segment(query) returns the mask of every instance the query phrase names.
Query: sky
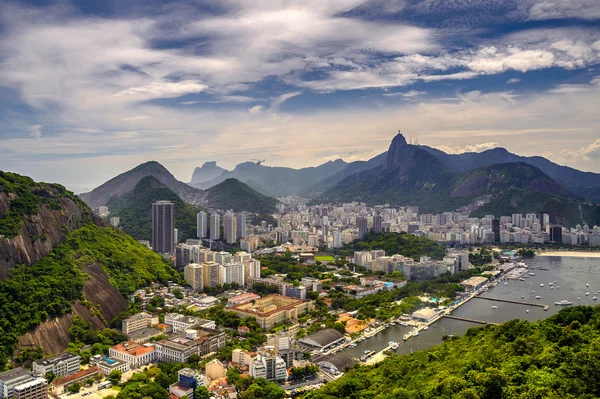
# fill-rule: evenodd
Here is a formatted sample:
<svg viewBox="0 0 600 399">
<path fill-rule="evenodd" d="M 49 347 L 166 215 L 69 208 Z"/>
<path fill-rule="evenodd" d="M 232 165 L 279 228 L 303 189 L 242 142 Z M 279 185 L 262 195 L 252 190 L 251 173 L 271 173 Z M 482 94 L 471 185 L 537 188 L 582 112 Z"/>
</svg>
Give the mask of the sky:
<svg viewBox="0 0 600 399">
<path fill-rule="evenodd" d="M 88 191 L 114 176 L 150 159 L 161 162 L 180 180 L 189 181 L 194 168 L 212 160 L 229 169 L 242 162 L 257 158 L 272 166 L 308 167 L 339 158 L 349 161 L 366 160 L 386 150 L 398 129 L 413 141 L 453 153 L 502 147 L 521 155 L 542 155 L 557 163 L 600 173 L 600 0 L 296 0 L 202 0 L 160 1 L 144 0 L 2 1 L 0 5 L 0 169 L 28 175 L 37 180 L 59 182 L 75 192 Z"/>
</svg>

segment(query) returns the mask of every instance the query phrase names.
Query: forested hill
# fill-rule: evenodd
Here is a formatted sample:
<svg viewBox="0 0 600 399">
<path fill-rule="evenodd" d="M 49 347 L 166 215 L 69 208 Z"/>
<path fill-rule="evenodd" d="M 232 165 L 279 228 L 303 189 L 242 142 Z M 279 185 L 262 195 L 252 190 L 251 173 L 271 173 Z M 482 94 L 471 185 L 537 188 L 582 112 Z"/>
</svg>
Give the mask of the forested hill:
<svg viewBox="0 0 600 399">
<path fill-rule="evenodd" d="M 76 315 L 100 329 L 127 306 L 125 295 L 152 282 L 178 280 L 178 275 L 162 258 L 126 234 L 108 226 L 94 215 L 88 207 L 62 186 L 35 182 L 27 177 L 1 172 L 0 177 L 0 245 L 0 257 L 11 270 L 5 277 L 0 275 L 0 371 L 12 356 L 20 339 L 28 346 L 40 346 L 47 353 L 57 353 L 65 349 L 69 342 L 69 329 Z M 14 266 L 15 258 L 20 265 Z"/>
<path fill-rule="evenodd" d="M 178 228 L 180 241 L 196 237 L 196 215 L 199 210 L 193 205 L 185 202 L 173 191 L 167 186 L 152 176 L 146 176 L 139 181 L 133 190 L 119 197 L 112 197 L 107 204 L 111 212 L 111 216 L 120 216 L 120 226 L 122 230 L 136 239 L 150 240 L 152 228 L 152 203 L 161 200 L 166 200 L 174 203 L 175 228 Z"/>
<path fill-rule="evenodd" d="M 600 307 L 578 306 L 564 309 L 548 319 L 534 323 L 520 320 L 513 320 L 498 326 L 488 326 L 469 329 L 464 337 L 452 338 L 433 348 L 401 356 L 395 355 L 376 366 L 354 368 L 343 377 L 307 395 L 305 399 L 331 399 L 335 398 L 356 399 L 370 398 L 401 399 L 484 399 L 551 398 L 558 399 L 581 398 L 596 398 L 600 396 Z"/>
<path fill-rule="evenodd" d="M 444 248 L 438 243 L 429 239 L 405 233 L 378 233 L 370 232 L 365 235 L 364 240 L 356 240 L 334 251 L 341 256 L 353 256 L 355 251 L 384 250 L 387 256 L 398 254 L 412 258 L 418 261 L 421 256 L 429 256 L 435 259 L 442 259 L 445 253 Z"/>
</svg>

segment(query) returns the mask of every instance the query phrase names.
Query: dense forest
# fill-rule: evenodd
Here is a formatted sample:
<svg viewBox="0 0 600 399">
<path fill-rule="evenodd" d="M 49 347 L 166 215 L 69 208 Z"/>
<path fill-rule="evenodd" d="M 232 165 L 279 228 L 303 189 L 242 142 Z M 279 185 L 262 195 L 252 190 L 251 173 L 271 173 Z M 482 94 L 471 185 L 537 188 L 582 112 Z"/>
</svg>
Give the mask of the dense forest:
<svg viewBox="0 0 600 399">
<path fill-rule="evenodd" d="M 87 264 L 98 263 L 109 276 L 110 281 L 122 294 L 128 294 L 154 281 L 165 282 L 170 279 L 176 279 L 176 272 L 158 255 L 147 249 L 129 236 L 110 227 L 100 227 L 93 224 L 89 224 L 68 234 L 64 243 L 54 248 L 47 257 L 28 267 L 23 266 L 12 269 L 8 278 L 0 282 L 0 360 L 0 371 L 4 368 L 7 360 L 13 353 L 18 337 L 48 319 L 70 313 L 72 304 L 79 299 L 83 299 L 82 291 L 87 275 L 80 268 Z"/>
<path fill-rule="evenodd" d="M 404 233 L 378 233 L 370 232 L 365 235 L 364 240 L 356 240 L 340 248 L 333 251 L 340 256 L 353 256 L 354 251 L 385 250 L 386 255 L 390 256 L 394 254 L 398 254 L 412 258 L 418 261 L 421 256 L 429 256 L 435 259 L 442 259 L 445 253 L 444 248 L 438 243 L 426 238 Z"/>
<path fill-rule="evenodd" d="M 548 319 L 533 323 L 521 320 L 513 320 L 500 325 L 469 329 L 464 337 L 449 338 L 444 343 L 430 349 L 401 356 L 394 355 L 378 365 L 370 367 L 357 366 L 349 371 L 345 376 L 306 396 L 307 399 L 327 399 L 338 398 L 361 399 L 365 398 L 424 399 L 432 398 L 473 399 L 480 398 L 501 399 L 524 398 L 597 398 L 600 394 L 600 307 L 588 307 L 579 306 L 564 309 Z"/>
</svg>

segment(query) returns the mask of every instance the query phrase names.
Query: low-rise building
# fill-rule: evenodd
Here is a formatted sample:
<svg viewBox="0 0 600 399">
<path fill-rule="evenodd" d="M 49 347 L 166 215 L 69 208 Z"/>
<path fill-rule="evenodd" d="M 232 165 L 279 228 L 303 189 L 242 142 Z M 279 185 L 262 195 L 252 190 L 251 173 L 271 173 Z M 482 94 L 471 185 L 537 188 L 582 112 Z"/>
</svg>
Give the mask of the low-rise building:
<svg viewBox="0 0 600 399">
<path fill-rule="evenodd" d="M 197 387 L 202 386 L 208 386 L 207 379 L 205 375 L 189 368 L 184 368 L 178 371 L 178 381 L 175 383 L 169 386 L 169 393 L 179 398 L 186 396 L 190 399 L 194 399 L 194 392 Z"/>
<path fill-rule="evenodd" d="M 48 383 L 46 379 L 39 377 L 16 386 L 15 385 L 14 392 L 14 399 L 46 399 L 48 396 Z"/>
<path fill-rule="evenodd" d="M 306 336 L 300 339 L 299 342 L 312 348 L 319 349 L 322 353 L 342 343 L 346 340 L 343 334 L 337 330 L 328 328 Z"/>
<path fill-rule="evenodd" d="M 477 290 L 483 286 L 488 280 L 488 278 L 480 276 L 475 276 L 477 277 L 472 277 L 468 279 L 461 282 L 460 285 L 464 287 L 467 292 L 472 292 Z"/>
<path fill-rule="evenodd" d="M 35 379 L 31 372 L 21 367 L 17 367 L 17 368 L 7 371 L 0 373 L 0 398 L 10 398 L 14 397 L 14 388 L 17 386 L 33 380 Z"/>
<path fill-rule="evenodd" d="M 204 328 L 199 328 L 195 329 L 188 329 L 185 333 L 176 335 L 156 342 L 156 357 L 157 361 L 166 362 L 187 362 L 190 356 L 194 355 L 203 356 L 209 353 L 216 352 L 226 344 L 226 334 L 217 330 Z"/>
<path fill-rule="evenodd" d="M 411 317 L 415 320 L 423 322 L 429 322 L 433 319 L 438 315 L 438 311 L 432 308 L 423 308 L 412 313 Z"/>
<path fill-rule="evenodd" d="M 158 316 L 153 316 L 145 312 L 141 312 L 130 317 L 122 321 L 122 332 L 127 335 L 135 331 L 150 327 L 154 325 L 159 323 Z"/>
<path fill-rule="evenodd" d="M 195 326 L 213 329 L 216 328 L 216 323 L 211 320 L 207 320 L 196 317 L 191 316 L 187 316 L 176 313 L 167 313 L 164 319 L 164 323 L 172 326 L 173 333 L 179 333 L 190 329 Z"/>
<path fill-rule="evenodd" d="M 57 377 L 63 377 L 79 371 L 80 365 L 81 357 L 70 353 L 64 353 L 54 356 L 37 360 L 32 363 L 32 367 L 34 374 L 42 377 L 51 372 Z"/>
<path fill-rule="evenodd" d="M 155 361 L 156 353 L 156 349 L 154 345 L 148 344 L 140 344 L 130 341 L 122 344 L 118 344 L 110 348 L 109 349 L 109 354 L 111 358 L 121 360 L 129 364 L 130 369 L 135 369 L 151 363 Z"/>
<path fill-rule="evenodd" d="M 280 323 L 287 320 L 297 320 L 298 316 L 311 309 L 312 305 L 312 301 L 306 301 L 279 295 L 273 294 L 257 300 L 252 303 L 248 303 L 230 308 L 230 311 L 244 318 L 254 318 L 260 327 L 266 329 L 270 329 L 276 324 Z"/>
<path fill-rule="evenodd" d="M 253 301 L 254 300 L 260 299 L 260 296 L 256 294 L 252 293 L 244 293 L 240 295 L 237 295 L 228 299 L 227 307 L 228 306 L 236 306 Z"/>
<path fill-rule="evenodd" d="M 114 358 L 104 357 L 99 361 L 94 364 L 100 369 L 100 372 L 106 376 L 110 375 L 111 372 L 117 370 L 124 373 L 130 370 L 129 364 L 125 361 Z"/>
<path fill-rule="evenodd" d="M 53 381 L 50 388 L 53 395 L 58 396 L 64 393 L 67 389 L 70 386 L 77 383 L 82 384 L 86 379 L 94 377 L 100 373 L 99 367 L 93 366 L 92 367 Z"/>
</svg>

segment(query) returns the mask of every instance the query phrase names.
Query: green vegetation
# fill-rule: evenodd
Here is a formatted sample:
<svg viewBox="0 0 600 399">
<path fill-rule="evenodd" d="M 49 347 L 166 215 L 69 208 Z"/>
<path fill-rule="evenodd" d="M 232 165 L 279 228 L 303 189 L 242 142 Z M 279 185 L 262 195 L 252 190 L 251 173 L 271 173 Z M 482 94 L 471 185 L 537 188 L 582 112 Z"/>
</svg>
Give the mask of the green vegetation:
<svg viewBox="0 0 600 399">
<path fill-rule="evenodd" d="M 492 263 L 493 259 L 498 257 L 498 252 L 492 250 L 486 247 L 482 247 L 469 253 L 469 262 L 474 266 L 480 266 Z"/>
<path fill-rule="evenodd" d="M 334 251 L 337 254 L 341 256 L 348 256 L 352 257 L 355 251 L 385 250 L 386 255 L 400 254 L 418 261 L 421 256 L 429 256 L 435 259 L 442 259 L 445 253 L 444 248 L 438 243 L 426 238 L 404 233 L 378 233 L 370 232 L 365 235 L 364 240 L 356 240 L 349 244 L 344 245 L 343 247 Z"/>
<path fill-rule="evenodd" d="M 241 378 L 237 369 L 232 368 L 227 371 L 227 377 L 230 383 L 234 384 L 240 395 L 240 399 L 283 399 L 285 396 L 285 392 L 280 386 L 273 382 L 270 382 L 262 378 L 257 379 L 251 378 Z"/>
<path fill-rule="evenodd" d="M 250 224 L 253 225 L 261 225 L 262 220 L 263 221 L 267 222 L 267 225 L 271 224 L 272 226 L 276 227 L 277 225 L 277 219 L 276 219 L 270 214 L 261 213 L 261 214 L 256 215 L 250 220 Z"/>
<path fill-rule="evenodd" d="M 0 282 L 0 369 L 2 369 L 15 349 L 18 336 L 28 331 L 48 319 L 70 313 L 72 304 L 77 300 L 83 300 L 82 290 L 87 275 L 80 268 L 97 262 L 108 275 L 111 283 L 123 294 L 128 294 L 155 281 L 165 283 L 171 279 L 177 279 L 176 272 L 158 255 L 149 250 L 127 235 L 110 227 L 100 227 L 93 224 L 88 224 L 68 234 L 64 243 L 54 248 L 47 257 L 28 267 L 21 266 L 11 269 L 8 278 Z"/>
<path fill-rule="evenodd" d="M 233 178 L 229 178 L 221 183 L 206 190 L 207 196 L 207 207 L 223 209 L 231 209 L 235 212 L 247 211 L 262 214 L 274 213 L 278 201 L 274 198 L 266 196 L 251 188 L 247 185 Z"/>
<path fill-rule="evenodd" d="M 527 248 L 522 248 L 517 251 L 517 253 L 518 255 L 523 257 L 526 258 L 532 258 L 535 256 L 535 252 L 533 249 Z"/>
<path fill-rule="evenodd" d="M 335 258 L 332 256 L 315 256 L 315 261 L 320 262 L 331 262 L 331 263 L 335 262 Z"/>
<path fill-rule="evenodd" d="M 85 209 L 88 217 L 91 217 L 91 212 L 83 202 L 72 193 L 59 184 L 39 183 L 32 180 L 31 178 L 8 172 L 0 171 L 0 192 L 15 194 L 14 198 L 10 199 L 10 208 L 0 215 L 0 234 L 8 238 L 13 238 L 18 235 L 21 228 L 26 217 L 37 213 L 39 206 L 44 206 L 53 210 L 58 210 L 62 209 L 60 198 L 67 198 L 80 205 L 82 209 Z"/>
<path fill-rule="evenodd" d="M 113 197 L 107 202 L 112 216 L 120 216 L 120 229 L 137 239 L 151 240 L 152 227 L 152 203 L 161 200 L 166 200 L 174 203 L 175 226 L 178 230 L 180 241 L 196 237 L 196 215 L 199 210 L 192 205 L 183 201 L 175 192 L 152 176 L 146 176 L 140 180 L 133 190 L 120 197 Z"/>
<path fill-rule="evenodd" d="M 290 370 L 291 378 L 294 380 L 298 380 L 304 378 L 314 376 L 318 371 L 319 373 L 319 367 L 314 364 L 310 364 L 304 367 L 292 367 Z"/>
<path fill-rule="evenodd" d="M 477 398 L 503 399 L 522 398 L 594 398 L 600 396 L 600 381 L 598 377 L 600 334 L 600 307 L 579 307 L 565 308 L 557 314 L 545 320 L 533 323 L 520 320 L 513 320 L 498 326 L 489 326 L 469 329 L 464 337 L 450 339 L 433 348 L 401 356 L 394 356 L 373 367 L 358 366 L 349 371 L 345 376 L 306 396 L 307 399 L 359 398 L 440 399 Z"/>
</svg>

